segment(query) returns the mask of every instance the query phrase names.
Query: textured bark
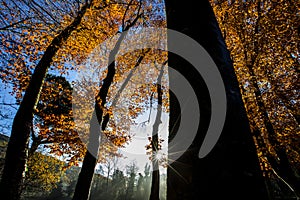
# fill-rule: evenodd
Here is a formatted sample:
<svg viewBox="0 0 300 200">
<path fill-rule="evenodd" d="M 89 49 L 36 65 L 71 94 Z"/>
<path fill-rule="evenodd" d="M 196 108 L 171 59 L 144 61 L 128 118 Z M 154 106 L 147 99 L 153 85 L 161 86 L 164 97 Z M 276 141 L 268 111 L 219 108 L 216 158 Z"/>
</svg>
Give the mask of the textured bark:
<svg viewBox="0 0 300 200">
<path fill-rule="evenodd" d="M 20 106 L 14 118 L 10 138 L 7 149 L 5 160 L 5 164 L 0 185 L 0 190 L 2 197 L 11 200 L 15 200 L 20 199 L 20 197 L 25 175 L 25 170 L 28 154 L 28 147 L 33 116 L 34 109 L 39 98 L 40 91 L 48 69 L 54 56 L 63 43 L 77 27 L 80 23 L 82 18 L 90 4 L 87 4 L 82 7 L 74 21 L 68 26 L 58 35 L 53 39 L 51 43 L 47 48 L 35 69 Z"/>
<path fill-rule="evenodd" d="M 190 0 L 183 2 L 166 0 L 167 20 L 167 24 L 168 28 L 176 30 L 185 34 L 191 37 L 204 47 L 216 64 L 221 74 L 225 86 L 227 101 L 227 114 L 225 124 L 220 138 L 213 150 L 204 158 L 198 159 L 198 153 L 207 130 L 211 113 L 210 108 L 210 100 L 207 88 L 202 78 L 196 75 L 197 73 L 195 69 L 183 59 L 171 53 L 169 55 L 169 66 L 174 66 L 181 74 L 187 78 L 194 89 L 199 102 L 200 114 L 201 112 L 198 133 L 189 149 L 175 162 L 168 169 L 168 186 L 167 199 L 199 199 L 204 196 L 210 199 L 267 199 L 267 195 L 256 152 L 245 111 L 231 59 L 213 12 L 208 0 L 204 0 L 198 1 L 197 6 Z M 178 104 L 175 95 L 170 95 L 170 136 L 169 141 L 175 135 L 179 124 L 175 122 L 180 116 L 180 108 L 177 108 Z"/>
</svg>

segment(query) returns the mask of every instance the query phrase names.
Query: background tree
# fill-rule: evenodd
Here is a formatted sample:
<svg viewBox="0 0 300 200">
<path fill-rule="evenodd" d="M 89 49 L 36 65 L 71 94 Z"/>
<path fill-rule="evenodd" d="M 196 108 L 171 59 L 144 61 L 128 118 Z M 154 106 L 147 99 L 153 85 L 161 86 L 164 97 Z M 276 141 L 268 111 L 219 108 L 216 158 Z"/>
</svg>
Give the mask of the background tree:
<svg viewBox="0 0 300 200">
<path fill-rule="evenodd" d="M 114 172 L 112 179 L 112 185 L 115 189 L 116 187 L 116 192 L 115 194 L 118 200 L 119 199 L 123 199 L 124 195 L 125 197 L 126 180 L 124 175 L 123 172 L 117 169 Z"/>
<path fill-rule="evenodd" d="M 143 199 L 143 198 L 145 194 L 143 193 L 144 191 L 143 185 L 145 180 L 144 181 L 144 176 L 140 173 L 138 173 L 138 177 L 137 186 L 136 185 L 137 190 L 136 197 L 139 199 Z"/>
<path fill-rule="evenodd" d="M 42 196 L 46 196 L 50 194 L 51 190 L 57 188 L 62 176 L 64 174 L 62 169 L 66 164 L 62 161 L 58 160 L 58 159 L 48 155 L 44 155 L 36 151 L 28 160 L 27 168 L 27 172 L 26 178 L 24 184 L 23 194 L 22 196 L 26 198 L 35 197 L 39 195 Z"/>
<path fill-rule="evenodd" d="M 126 172 L 128 179 L 126 190 L 125 197 L 126 195 L 125 199 L 133 199 L 134 195 L 135 186 L 136 178 L 135 180 L 137 173 L 136 175 L 138 168 L 134 162 L 133 162 L 127 166 L 126 167 Z"/>
<path fill-rule="evenodd" d="M 151 187 L 150 200 L 159 199 L 160 191 L 159 193 L 160 183 L 160 174 L 159 167 L 161 160 L 160 161 L 161 149 L 161 143 L 163 140 L 159 138 L 159 126 L 162 122 L 161 118 L 162 114 L 162 105 L 163 107 L 162 101 L 163 97 L 162 86 L 162 79 L 164 72 L 164 68 L 165 62 L 161 67 L 160 72 L 158 76 L 156 85 L 157 101 L 157 111 L 154 124 L 153 125 L 152 136 L 150 140 L 150 145 L 145 147 L 148 149 L 151 149 L 150 155 L 151 154 L 150 160 L 152 161 L 152 182 Z"/>
<path fill-rule="evenodd" d="M 151 167 L 147 162 L 144 168 L 144 176 L 142 173 L 138 173 L 137 183 L 136 186 L 136 190 L 135 199 L 143 200 L 148 200 L 150 196 L 151 182 L 151 176 L 150 171 Z"/>
<path fill-rule="evenodd" d="M 294 196 L 293 191 L 297 192 L 299 197 L 298 189 L 300 181 L 297 177 L 299 170 L 298 162 L 299 154 L 298 144 L 299 132 L 299 110 L 296 106 L 299 104 L 297 91 L 299 87 L 298 81 L 299 65 L 299 40 L 297 28 L 299 20 L 296 15 L 299 4 L 293 1 L 277 3 L 267 1 L 235 2 L 225 2 L 219 1 L 213 3 L 215 12 L 233 60 L 236 73 L 239 80 L 240 86 L 251 127 L 253 136 L 255 140 L 261 165 L 269 191 L 270 198 L 276 198 L 288 196 Z"/>
<path fill-rule="evenodd" d="M 75 164 L 79 157 L 81 157 L 83 153 L 84 147 L 75 128 L 72 109 L 72 88 L 69 82 L 64 77 L 52 75 L 47 75 L 43 88 L 41 92 L 40 99 L 35 110 L 35 116 L 34 118 L 31 136 L 32 142 L 29 152 L 30 155 L 37 150 L 40 145 L 46 145 L 47 148 L 50 148 L 50 152 L 58 156 L 67 155 L 69 158 L 65 161 L 68 161 L 70 165 Z"/>
</svg>

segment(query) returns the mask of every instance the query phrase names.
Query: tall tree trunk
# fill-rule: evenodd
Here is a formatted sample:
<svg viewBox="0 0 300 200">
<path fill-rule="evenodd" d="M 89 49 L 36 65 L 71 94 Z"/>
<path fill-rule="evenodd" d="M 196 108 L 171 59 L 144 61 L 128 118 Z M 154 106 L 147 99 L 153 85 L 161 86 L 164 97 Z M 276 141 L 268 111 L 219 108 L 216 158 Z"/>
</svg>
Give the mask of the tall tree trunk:
<svg viewBox="0 0 300 200">
<path fill-rule="evenodd" d="M 12 200 L 20 199 L 20 197 L 25 175 L 25 170 L 28 154 L 28 147 L 32 122 L 34 109 L 39 98 L 40 91 L 48 69 L 56 53 L 63 43 L 79 25 L 83 16 L 91 4 L 85 4 L 78 13 L 78 14 L 72 23 L 63 30 L 60 34 L 55 37 L 47 48 L 44 54 L 35 69 L 20 106 L 14 118 L 10 138 L 7 149 L 5 160 L 5 164 L 0 185 L 0 194 L 7 199 Z"/>
<path fill-rule="evenodd" d="M 152 178 L 151 191 L 149 200 L 159 200 L 160 177 L 159 166 L 159 160 L 154 156 L 158 153 L 159 149 L 159 139 L 158 135 L 159 129 L 159 125 L 161 124 L 162 106 L 162 93 L 161 82 L 164 71 L 163 68 L 164 66 L 162 65 L 159 75 L 157 79 L 157 101 L 158 101 L 156 118 L 154 124 L 153 123 L 152 139 L 151 143 L 152 147 L 152 156 L 153 154 L 152 161 L 152 167 L 153 171 L 152 174 Z"/>
<path fill-rule="evenodd" d="M 175 67 L 181 74 L 187 78 L 195 91 L 198 100 L 201 113 L 198 132 L 192 144 L 186 152 L 175 162 L 168 168 L 168 178 L 167 182 L 168 186 L 167 199 L 199 199 L 199 197 L 208 197 L 208 199 L 267 199 L 267 195 L 256 152 L 246 114 L 239 89 L 239 85 L 235 74 L 231 59 L 212 9 L 208 0 L 199 0 L 197 6 L 190 0 L 183 2 L 166 0 L 167 20 L 167 27 L 183 33 L 191 37 L 202 45 L 210 55 L 216 64 L 221 74 L 225 86 L 227 101 L 227 114 L 225 124 L 220 138 L 214 148 L 205 158 L 199 159 L 198 153 L 206 133 L 211 115 L 209 94 L 206 86 L 202 78 L 193 74 L 197 74 L 191 65 L 181 58 L 171 53 L 169 55 L 169 65 Z M 180 116 L 180 110 L 175 96 L 170 94 L 170 140 L 176 133 L 179 125 L 175 122 Z M 170 80 L 170 88 L 172 88 L 172 83 Z"/>
<path fill-rule="evenodd" d="M 99 146 L 100 144 L 100 138 L 101 134 L 100 128 L 102 123 L 103 117 L 103 109 L 106 103 L 106 99 L 109 89 L 110 85 L 112 84 L 115 73 L 115 56 L 124 37 L 125 36 L 121 35 L 115 47 L 110 56 L 109 60 L 111 64 L 109 64 L 108 69 L 107 75 L 103 81 L 103 84 L 100 90 L 95 99 L 95 103 L 93 115 L 90 122 L 90 130 L 89 141 L 86 152 L 76 186 L 74 195 L 72 200 L 85 200 L 89 199 L 90 194 L 90 190 L 93 178 L 95 168 L 97 163 Z M 101 129 L 104 130 L 106 126 Z"/>
<path fill-rule="evenodd" d="M 90 124 L 90 130 L 89 141 L 87 151 L 84 158 L 83 163 L 77 182 L 74 195 L 72 200 L 85 200 L 89 199 L 91 186 L 93 178 L 94 170 L 96 166 L 98 157 L 98 153 L 100 142 L 101 137 L 100 126 L 102 131 L 105 130 L 109 121 L 109 114 L 103 115 L 103 108 L 105 108 L 107 100 L 107 95 L 110 87 L 113 81 L 116 71 L 115 66 L 115 62 L 116 56 L 120 48 L 122 42 L 131 27 L 135 25 L 142 15 L 140 12 L 142 4 L 140 2 L 135 18 L 131 22 L 127 21 L 128 25 L 124 23 L 125 18 L 123 18 L 122 26 L 123 30 L 114 47 L 110 52 L 108 61 L 107 74 L 103 81 L 103 83 L 98 94 L 96 95 L 93 115 Z M 131 5 L 132 1 L 128 5 L 127 10 L 125 11 L 125 15 L 127 11 Z M 139 58 L 139 62 L 142 62 L 143 56 Z M 126 17 L 126 15 L 123 16 Z"/>
<path fill-rule="evenodd" d="M 89 199 L 90 193 L 91 184 L 93 179 L 94 170 L 96 166 L 98 157 L 98 153 L 100 142 L 100 135 L 101 137 L 100 126 L 102 131 L 105 130 L 109 120 L 109 115 L 103 116 L 103 108 L 105 107 L 107 95 L 114 78 L 116 70 L 115 67 L 115 58 L 122 42 L 127 33 L 127 32 L 121 34 L 115 46 L 112 50 L 109 56 L 109 62 L 108 71 L 99 92 L 95 98 L 95 102 L 94 111 L 90 124 L 90 130 L 89 141 L 86 154 L 85 155 L 82 167 L 78 179 L 76 186 L 74 195 L 72 200 L 85 200 Z M 126 27 L 124 31 L 128 31 L 128 29 L 133 25 Z"/>
</svg>

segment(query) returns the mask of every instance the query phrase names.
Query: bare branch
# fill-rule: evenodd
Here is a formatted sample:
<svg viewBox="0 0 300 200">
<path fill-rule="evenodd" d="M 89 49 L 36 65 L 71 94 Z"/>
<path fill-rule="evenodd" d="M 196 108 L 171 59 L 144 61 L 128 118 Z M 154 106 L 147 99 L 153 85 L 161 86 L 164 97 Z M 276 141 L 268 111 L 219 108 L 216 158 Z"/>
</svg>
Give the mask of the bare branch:
<svg viewBox="0 0 300 200">
<path fill-rule="evenodd" d="M 14 106 L 18 106 L 18 104 L 16 103 L 7 103 L 3 102 L 1 103 L 0 104 L 0 105 L 7 106 L 9 106 L 15 109 L 16 111 L 18 108 Z"/>
<path fill-rule="evenodd" d="M 31 0 L 32 3 L 37 6 L 49 16 L 56 24 L 61 24 L 55 19 L 54 15 L 53 17 L 51 13 L 50 13 L 37 3 L 33 0 Z"/>
<path fill-rule="evenodd" d="M 22 23 L 32 18 L 27 17 L 29 18 L 26 18 L 17 22 L 11 24 L 4 27 L 0 27 L 0 30 L 6 30 L 17 25 Z"/>
</svg>

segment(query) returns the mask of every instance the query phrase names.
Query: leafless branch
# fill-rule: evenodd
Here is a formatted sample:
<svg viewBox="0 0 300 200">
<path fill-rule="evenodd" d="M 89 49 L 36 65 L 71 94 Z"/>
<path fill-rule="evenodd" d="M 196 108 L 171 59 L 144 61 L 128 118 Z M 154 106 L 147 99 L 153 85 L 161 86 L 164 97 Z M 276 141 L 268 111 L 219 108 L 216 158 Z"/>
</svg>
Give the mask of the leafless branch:
<svg viewBox="0 0 300 200">
<path fill-rule="evenodd" d="M 17 25 L 22 23 L 26 21 L 27 20 L 32 19 L 30 18 L 26 18 L 24 19 L 19 21 L 8 25 L 3 27 L 0 27 L 0 30 L 6 30 Z"/>
</svg>

